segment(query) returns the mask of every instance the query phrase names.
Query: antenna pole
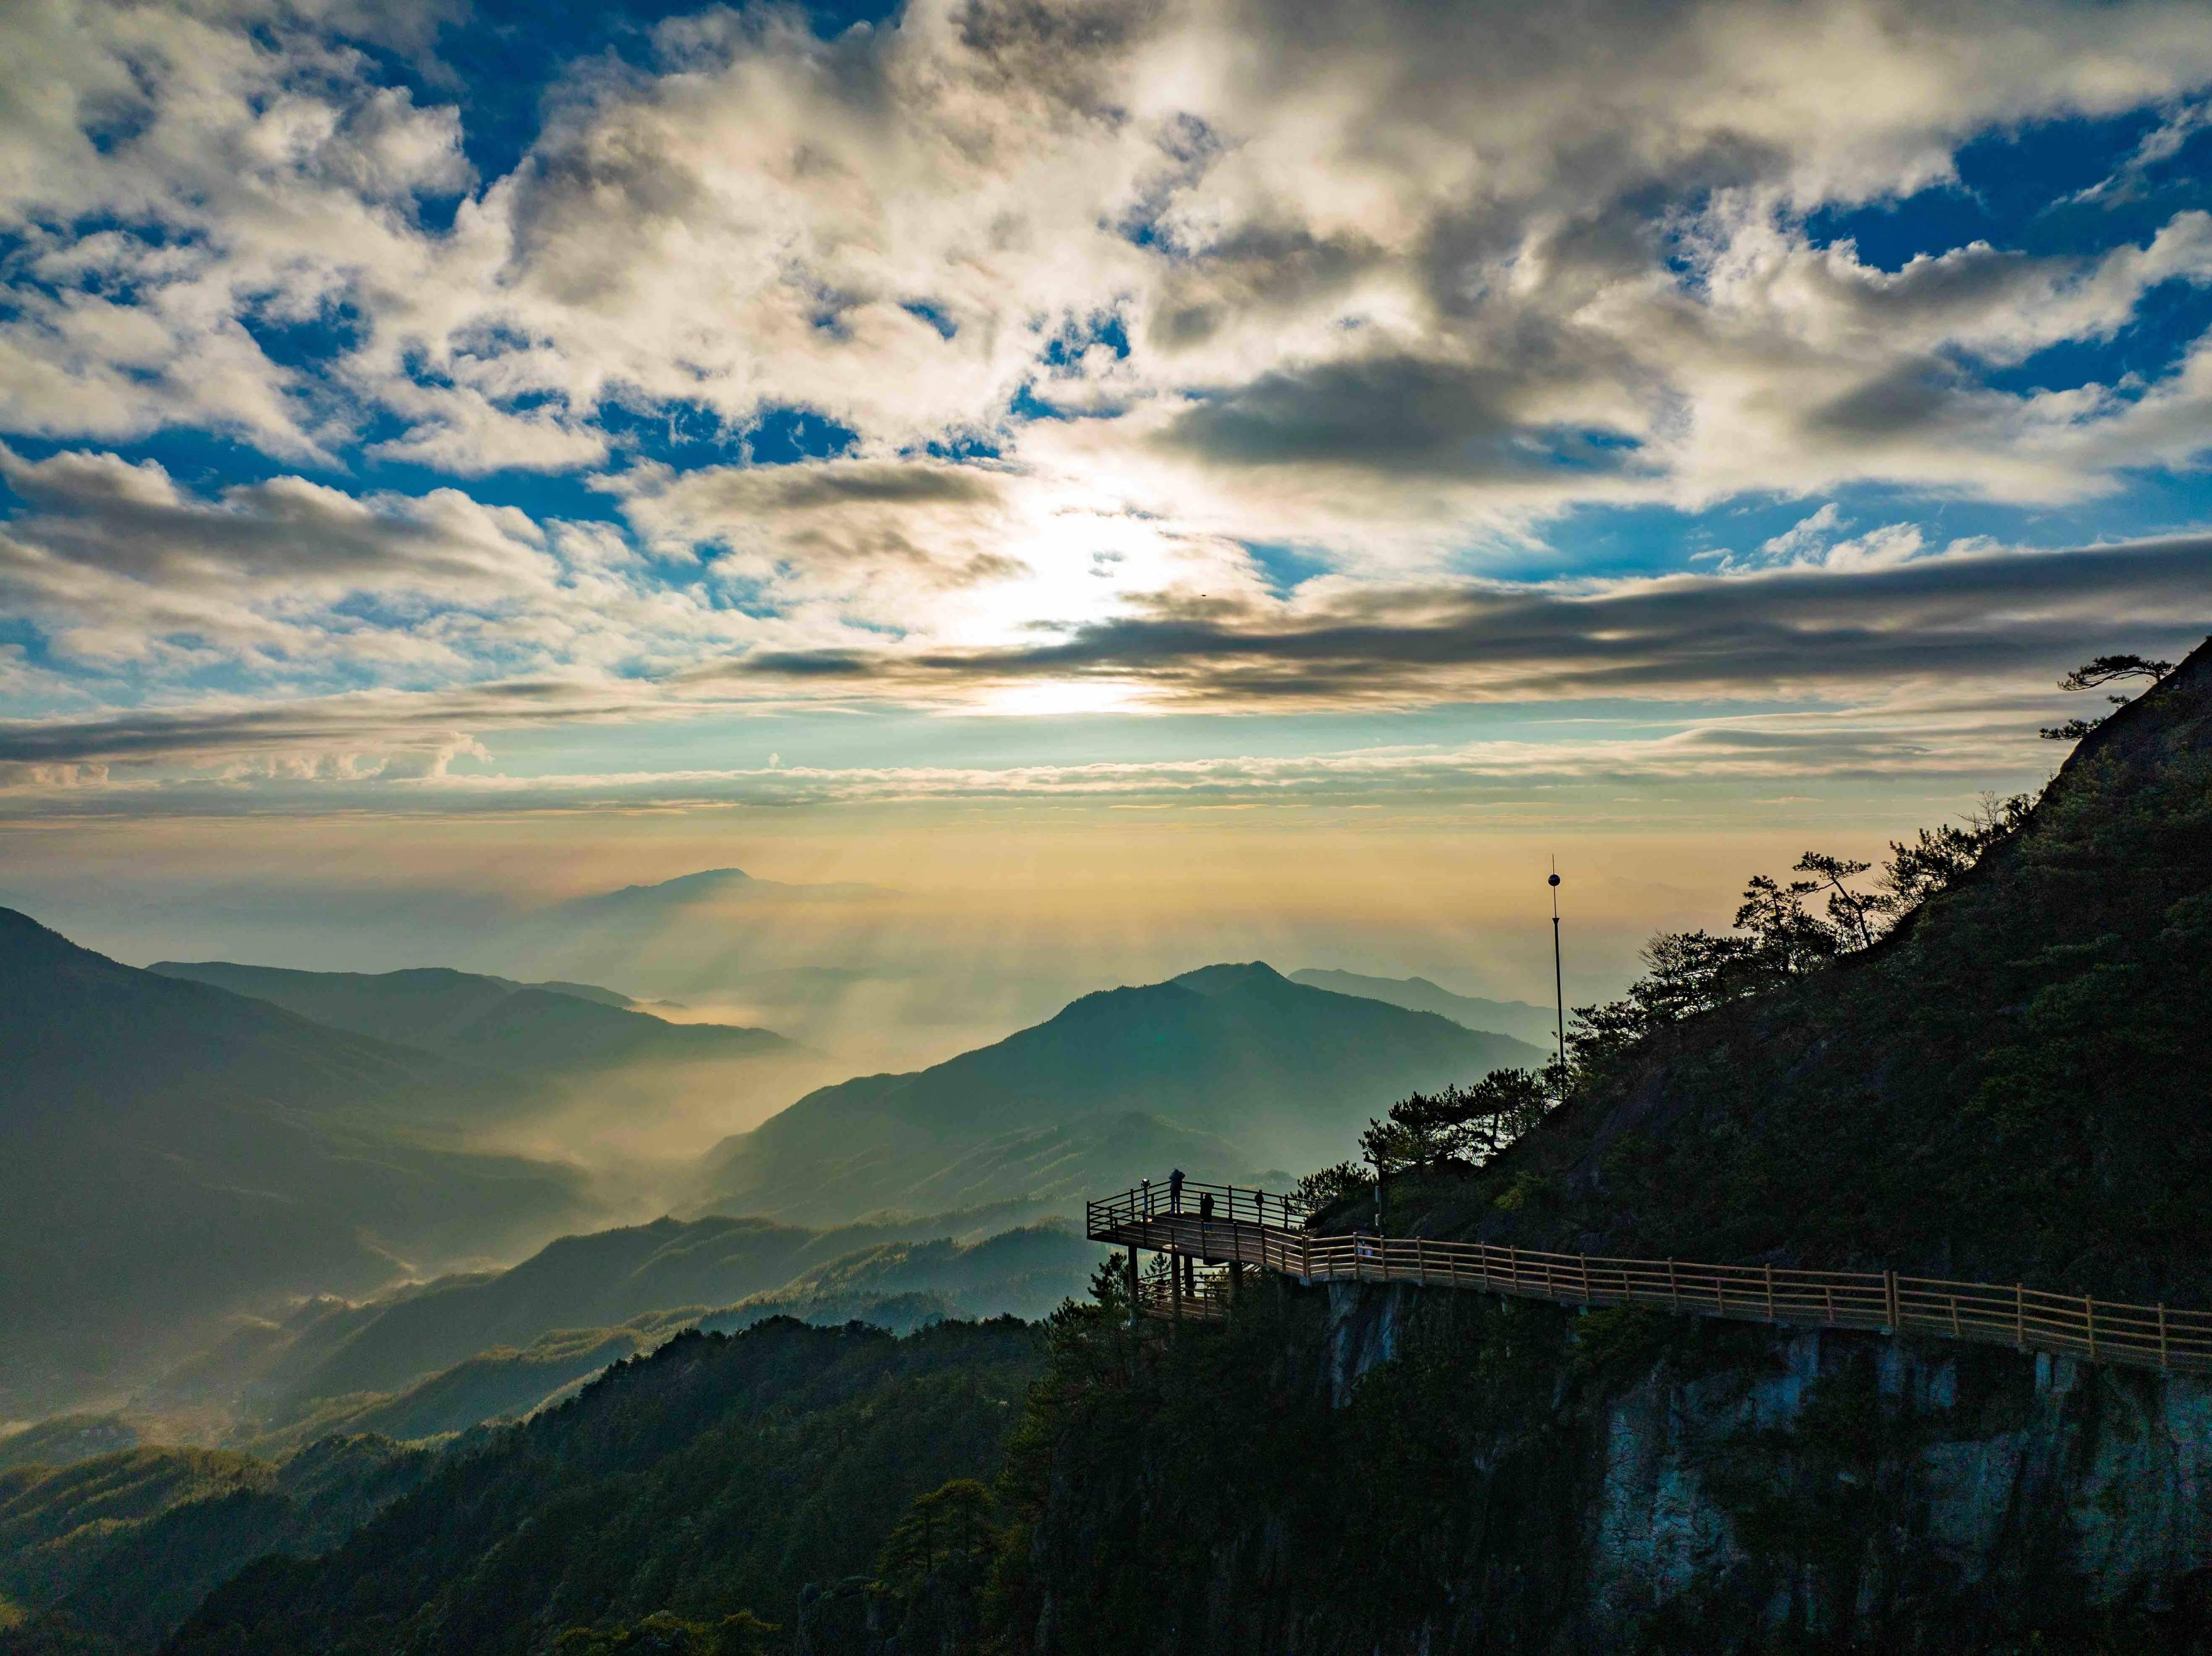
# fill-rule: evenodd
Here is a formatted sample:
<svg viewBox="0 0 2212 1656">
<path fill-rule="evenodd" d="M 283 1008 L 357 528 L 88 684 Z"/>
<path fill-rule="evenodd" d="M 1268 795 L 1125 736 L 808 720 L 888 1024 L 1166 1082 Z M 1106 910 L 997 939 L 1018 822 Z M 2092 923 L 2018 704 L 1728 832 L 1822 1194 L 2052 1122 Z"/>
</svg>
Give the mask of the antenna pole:
<svg viewBox="0 0 2212 1656">
<path fill-rule="evenodd" d="M 1561 1086 L 1565 1085 L 1565 1070 L 1564 1039 L 1564 999 L 1559 907 L 1559 888 L 1562 881 L 1556 870 L 1555 858 L 1548 878 L 1552 898 L 1552 922 L 1554 936 L 1555 987 L 1557 1019 L 1558 1055 Z"/>
</svg>

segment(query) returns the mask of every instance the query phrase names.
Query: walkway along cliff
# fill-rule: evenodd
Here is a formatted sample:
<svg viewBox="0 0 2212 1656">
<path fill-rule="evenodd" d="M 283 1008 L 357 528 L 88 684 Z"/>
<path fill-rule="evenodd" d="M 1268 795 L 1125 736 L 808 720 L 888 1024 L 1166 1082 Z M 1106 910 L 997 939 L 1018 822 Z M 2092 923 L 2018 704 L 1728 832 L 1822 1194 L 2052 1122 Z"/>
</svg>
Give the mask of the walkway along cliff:
<svg viewBox="0 0 2212 1656">
<path fill-rule="evenodd" d="M 1491 1162 L 1392 1175 L 1378 1237 L 1347 1234 L 1365 1199 L 1314 1225 L 1274 1198 L 1184 1186 L 1180 1212 L 1157 1186 L 1093 1207 L 1094 1237 L 1188 1264 L 1102 1277 L 1099 1303 L 1066 1316 L 1005 1484 L 1018 1521 L 1002 1584 L 1004 1620 L 1016 1648 L 1085 1656 L 1204 1649 L 1307 1656 L 1459 1652 L 2194 1652 L 2212 1649 L 2212 1377 L 2203 1371 L 2212 1252 L 2212 651 L 2202 649 L 2081 742 L 2032 811 L 1939 880 L 1885 939 L 1751 994 L 1698 1006 L 1628 1040 L 1580 1046 L 1565 1101 Z"/>
<path fill-rule="evenodd" d="M 1371 1283 L 1479 1290 L 1585 1307 L 1632 1306 L 1794 1326 L 1924 1333 L 2171 1371 L 2212 1373 L 2212 1313 L 2122 1303 L 2026 1287 L 1903 1277 L 1893 1271 L 1831 1271 L 1572 1255 L 1484 1243 L 1364 1234 L 1316 1235 L 1292 1225 L 1304 1216 L 1288 1198 L 1261 1191 L 1183 1182 L 1172 1203 L 1149 1184 L 1085 1205 L 1088 1238 L 1127 1249 L 1133 1304 L 1144 1297 L 1139 1250 L 1231 1268 L 1186 1297 L 1178 1286 L 1192 1277 L 1170 1271 L 1167 1296 L 1152 1295 L 1149 1308 L 1169 1318 L 1218 1316 L 1249 1265 L 1295 1277 L 1302 1283 Z"/>
<path fill-rule="evenodd" d="M 1201 1239 L 1194 1215 L 1160 1215 L 1137 1236 L 1220 1265 L 1183 1294 L 1183 1328 L 1132 1311 L 1174 1315 L 1175 1288 L 1146 1272 L 1132 1303 L 1124 1262 L 1104 1284 L 1105 1300 L 1067 1321 L 1006 1483 L 1020 1519 L 1002 1607 L 1017 1649 L 1066 1653 L 1229 1651 L 1300 1656 L 1439 1652 L 2201 1651 L 2212 1621 L 2212 1378 L 1928 1331 L 1766 1324 L 1763 1309 L 1698 1317 L 1640 1305 L 1581 1303 L 1575 1288 L 1443 1291 L 1436 1261 L 1360 1238 L 1351 1258 L 1316 1253 L 1307 1280 L 1250 1253 L 1304 1240 L 1247 1217 L 1228 1238 L 1224 1191 Z"/>
</svg>

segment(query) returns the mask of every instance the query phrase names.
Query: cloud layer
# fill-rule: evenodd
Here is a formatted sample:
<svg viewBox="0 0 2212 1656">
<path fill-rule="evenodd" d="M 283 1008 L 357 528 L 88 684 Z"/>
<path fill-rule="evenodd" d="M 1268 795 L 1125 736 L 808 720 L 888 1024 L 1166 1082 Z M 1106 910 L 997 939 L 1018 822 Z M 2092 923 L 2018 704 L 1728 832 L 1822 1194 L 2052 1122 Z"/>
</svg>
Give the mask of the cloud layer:
<svg viewBox="0 0 2212 1656">
<path fill-rule="evenodd" d="M 915 0 L 881 25 L 824 34 L 793 9 L 716 7 L 660 23 L 625 54 L 578 51 L 513 165 L 483 170 L 440 49 L 450 17 L 321 0 L 38 1 L 11 11 L 0 64 L 0 704 L 18 784 L 81 780 L 155 761 L 358 777 L 441 776 L 489 732 L 526 722 L 668 717 L 710 707 L 867 697 L 932 707 L 1373 707 L 1539 697 L 1859 697 L 1894 682 L 2039 677 L 2078 640 L 2202 634 L 2206 543 L 2188 537 L 2032 553 L 1923 526 L 1930 502 L 2057 509 L 2196 476 L 2212 441 L 2212 337 L 2184 325 L 2163 355 L 2130 345 L 2212 290 L 2212 216 L 2190 191 L 2212 54 L 2198 5 L 1763 3 L 1318 7 L 1296 0 Z M 2059 187 L 1994 240 L 1979 220 L 1885 254 L 1862 246 L 1883 212 L 1940 196 L 1975 143 L 2133 120 L 2106 177 Z M 1564 527 L 1588 511 L 1700 510 L 1801 500 L 1800 519 L 1645 576 L 1588 575 Z M 1876 520 L 1845 522 L 1850 490 L 1884 496 Z"/>
<path fill-rule="evenodd" d="M 659 677 L 572 673 L 408 695 L 383 689 L 289 702 L 230 697 L 169 709 L 0 722 L 0 780 L 30 788 L 118 779 L 129 769 L 191 785 L 257 780 L 439 781 L 480 804 L 493 795 L 798 799 L 1010 793 L 1182 791 L 1231 781 L 1259 791 L 1489 770 L 1509 762 L 1586 774 L 1826 775 L 1842 767 L 2020 767 L 2035 711 L 2051 701 L 2018 688 L 2086 637 L 2121 632 L 2179 654 L 2212 632 L 2212 537 L 2191 537 L 2054 553 L 1966 550 L 1928 558 L 1558 585 L 1330 584 L 1293 602 L 1171 603 L 1016 649 L 753 650 Z M 922 700 L 950 709 L 992 707 L 1036 683 L 1097 682 L 1132 709 L 1404 708 L 1428 704 L 1620 700 L 1824 707 L 1826 713 L 1704 718 L 1656 738 L 1556 749 L 1493 743 L 1475 761 L 1423 755 L 1247 765 L 1074 764 L 990 773 L 913 765 L 836 777 L 802 767 L 766 773 L 669 773 L 517 782 L 450 771 L 456 757 L 490 758 L 482 738 L 517 726 L 672 719 L 781 701 Z M 1954 719 L 1961 704 L 1980 706 L 1964 748 Z"/>
</svg>

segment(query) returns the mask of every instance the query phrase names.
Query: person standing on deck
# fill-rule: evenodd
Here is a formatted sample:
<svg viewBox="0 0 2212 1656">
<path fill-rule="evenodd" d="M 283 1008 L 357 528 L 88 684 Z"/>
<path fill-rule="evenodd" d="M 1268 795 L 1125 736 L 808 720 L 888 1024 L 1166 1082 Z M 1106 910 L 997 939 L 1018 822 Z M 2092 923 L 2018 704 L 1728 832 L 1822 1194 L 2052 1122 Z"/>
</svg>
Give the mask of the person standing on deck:
<svg viewBox="0 0 2212 1656">
<path fill-rule="evenodd" d="M 1170 1214 L 1179 1214 L 1182 1193 L 1185 1175 L 1179 1168 L 1172 1170 L 1169 1179 Z"/>
</svg>

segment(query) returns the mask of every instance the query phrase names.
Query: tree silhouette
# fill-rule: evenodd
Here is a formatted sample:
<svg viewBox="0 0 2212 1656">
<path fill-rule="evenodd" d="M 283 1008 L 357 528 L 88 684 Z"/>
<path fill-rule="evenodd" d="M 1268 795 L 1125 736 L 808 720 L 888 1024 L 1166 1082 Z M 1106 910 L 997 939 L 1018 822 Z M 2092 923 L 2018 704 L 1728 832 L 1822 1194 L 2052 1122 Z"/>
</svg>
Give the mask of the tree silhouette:
<svg viewBox="0 0 2212 1656">
<path fill-rule="evenodd" d="M 1365 1160 L 1386 1174 L 1412 1167 L 1453 1162 L 1480 1166 L 1541 1119 L 1553 1100 L 1553 1087 L 1547 1078 L 1527 1070 L 1496 1069 L 1471 1086 L 1449 1085 L 1434 1095 L 1416 1093 L 1391 1106 L 1384 1120 L 1370 1119 L 1359 1141 Z"/>
<path fill-rule="evenodd" d="M 2143 677 L 2156 682 L 2172 670 L 2173 663 L 2163 661 L 2153 661 L 2135 654 L 2113 654 L 2100 656 L 2069 672 L 2057 682 L 2062 689 L 2075 690 L 2095 688 L 2125 678 Z"/>
<path fill-rule="evenodd" d="M 2173 663 L 2154 661 L 2130 652 L 2099 656 L 2067 673 L 2057 683 L 2060 688 L 2070 691 L 2097 688 L 2126 679 L 2144 678 L 2156 683 L 2172 670 Z M 2102 717 L 2094 719 L 2072 719 L 2055 727 L 2043 727 L 2039 733 L 2046 740 L 2078 740 L 2100 726 L 2106 720 Z M 2126 705 L 2130 697 L 2110 695 L 2107 699 L 2113 706 Z"/>
</svg>

